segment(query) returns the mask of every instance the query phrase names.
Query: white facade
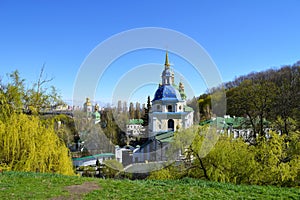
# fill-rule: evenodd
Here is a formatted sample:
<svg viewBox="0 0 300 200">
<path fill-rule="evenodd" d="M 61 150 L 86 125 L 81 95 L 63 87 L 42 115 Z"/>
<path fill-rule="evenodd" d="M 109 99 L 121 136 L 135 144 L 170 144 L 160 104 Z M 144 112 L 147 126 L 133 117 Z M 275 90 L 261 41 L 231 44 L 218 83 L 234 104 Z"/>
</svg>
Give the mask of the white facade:
<svg viewBox="0 0 300 200">
<path fill-rule="evenodd" d="M 125 165 L 130 162 L 124 162 L 124 156 L 133 163 L 150 162 L 160 162 L 168 160 L 166 151 L 167 152 L 170 140 L 174 136 L 173 132 L 179 129 L 185 129 L 191 127 L 193 124 L 193 116 L 194 110 L 186 105 L 186 96 L 184 92 L 184 87 L 183 83 L 179 83 L 179 87 L 174 84 L 174 72 L 170 69 L 170 65 L 168 61 L 168 54 L 166 53 L 165 67 L 162 73 L 162 81 L 155 93 L 152 103 L 151 109 L 149 113 L 148 124 L 148 141 L 139 147 L 135 148 L 127 155 L 126 149 L 116 149 L 116 159 Z M 127 127 L 127 133 L 138 134 L 141 127 L 137 125 L 129 125 Z M 181 155 L 178 152 L 178 157 Z"/>
<path fill-rule="evenodd" d="M 145 128 L 140 124 L 129 124 L 127 125 L 126 126 L 126 134 L 130 136 L 137 137 L 141 135 L 145 130 Z"/>
<path fill-rule="evenodd" d="M 168 61 L 168 54 L 166 54 L 166 58 L 165 67 L 162 73 L 162 82 L 156 92 L 152 101 L 152 109 L 149 114 L 149 129 L 150 135 L 154 135 L 161 132 L 174 131 L 180 128 L 186 129 L 193 125 L 193 116 L 194 112 L 193 109 L 187 106 L 186 103 L 184 91 L 184 87 L 182 83 L 180 83 L 178 88 L 174 83 L 174 72 L 170 69 L 170 65 Z"/>
</svg>

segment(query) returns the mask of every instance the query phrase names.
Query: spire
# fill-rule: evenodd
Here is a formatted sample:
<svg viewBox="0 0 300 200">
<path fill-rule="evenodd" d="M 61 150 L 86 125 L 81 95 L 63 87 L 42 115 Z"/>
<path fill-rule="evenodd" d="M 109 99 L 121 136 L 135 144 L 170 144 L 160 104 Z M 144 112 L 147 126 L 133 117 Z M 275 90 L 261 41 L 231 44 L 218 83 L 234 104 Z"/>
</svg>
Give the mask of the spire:
<svg viewBox="0 0 300 200">
<path fill-rule="evenodd" d="M 168 69 L 169 69 L 170 66 L 168 56 L 168 51 L 166 51 L 165 65 L 165 68 Z"/>
<path fill-rule="evenodd" d="M 174 84 L 174 73 L 172 69 L 170 69 L 170 65 L 171 66 L 169 62 L 168 55 L 168 51 L 166 51 L 165 63 L 165 67 L 162 73 L 162 85 L 170 85 Z"/>
</svg>

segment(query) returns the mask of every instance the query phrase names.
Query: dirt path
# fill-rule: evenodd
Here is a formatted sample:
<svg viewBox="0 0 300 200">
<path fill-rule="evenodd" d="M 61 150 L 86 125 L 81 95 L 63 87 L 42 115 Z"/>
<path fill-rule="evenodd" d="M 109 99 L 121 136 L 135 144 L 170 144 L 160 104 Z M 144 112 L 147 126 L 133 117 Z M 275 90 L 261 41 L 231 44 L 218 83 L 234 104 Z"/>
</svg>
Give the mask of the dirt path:
<svg viewBox="0 0 300 200">
<path fill-rule="evenodd" d="M 85 194 L 94 190 L 99 190 L 100 188 L 100 187 L 97 183 L 93 182 L 86 182 L 81 185 L 76 185 L 66 186 L 64 189 L 68 191 L 70 194 L 70 196 L 62 196 L 51 198 L 51 200 L 79 200 L 82 198 L 83 194 Z"/>
</svg>

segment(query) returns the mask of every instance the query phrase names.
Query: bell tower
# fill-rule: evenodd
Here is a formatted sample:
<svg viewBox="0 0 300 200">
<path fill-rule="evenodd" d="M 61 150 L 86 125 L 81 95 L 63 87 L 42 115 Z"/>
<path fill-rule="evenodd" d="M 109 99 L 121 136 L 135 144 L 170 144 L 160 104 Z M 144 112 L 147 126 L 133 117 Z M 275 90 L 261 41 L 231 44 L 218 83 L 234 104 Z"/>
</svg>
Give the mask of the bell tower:
<svg viewBox="0 0 300 200">
<path fill-rule="evenodd" d="M 168 57 L 168 52 L 166 52 L 165 63 L 164 65 L 165 67 L 162 73 L 162 85 L 173 85 L 174 83 L 174 73 L 170 68 L 171 65 L 170 65 Z"/>
</svg>

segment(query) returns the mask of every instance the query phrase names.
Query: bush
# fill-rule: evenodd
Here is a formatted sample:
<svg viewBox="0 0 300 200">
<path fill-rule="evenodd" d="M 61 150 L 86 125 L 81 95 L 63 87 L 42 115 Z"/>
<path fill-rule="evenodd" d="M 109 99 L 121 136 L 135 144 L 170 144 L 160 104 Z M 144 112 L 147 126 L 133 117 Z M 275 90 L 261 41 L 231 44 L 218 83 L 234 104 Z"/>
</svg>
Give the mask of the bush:
<svg viewBox="0 0 300 200">
<path fill-rule="evenodd" d="M 184 177 L 184 172 L 180 170 L 181 168 L 181 166 L 177 166 L 171 165 L 156 171 L 151 172 L 148 178 L 148 179 L 153 180 L 171 180 L 180 179 L 183 175 Z"/>
<path fill-rule="evenodd" d="M 104 161 L 105 167 L 105 168 L 103 172 L 105 177 L 109 178 L 113 178 L 117 176 L 116 175 L 123 171 L 124 169 L 122 164 L 116 160 L 112 159 L 114 160 L 108 160 Z"/>
</svg>

